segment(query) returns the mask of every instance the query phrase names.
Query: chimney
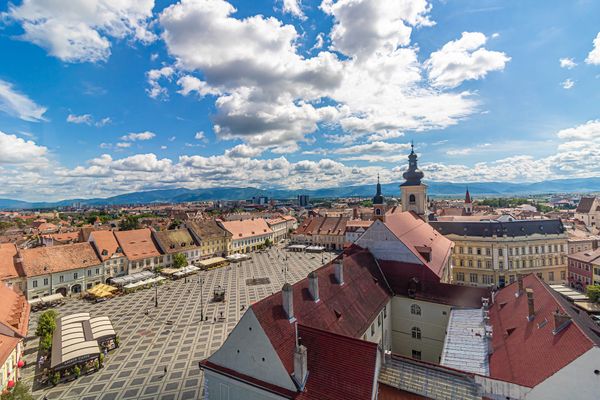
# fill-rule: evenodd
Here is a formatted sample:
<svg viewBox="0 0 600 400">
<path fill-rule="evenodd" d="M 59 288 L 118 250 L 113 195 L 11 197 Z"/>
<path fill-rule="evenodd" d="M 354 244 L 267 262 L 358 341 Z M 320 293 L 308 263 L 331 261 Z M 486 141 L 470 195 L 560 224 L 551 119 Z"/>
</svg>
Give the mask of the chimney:
<svg viewBox="0 0 600 400">
<path fill-rule="evenodd" d="M 301 345 L 297 345 L 294 352 L 294 373 L 293 371 L 294 378 L 300 389 L 303 390 L 305 385 L 308 373 L 307 366 L 307 350 L 305 346 Z"/>
<path fill-rule="evenodd" d="M 337 258 L 334 264 L 334 270 L 335 278 L 336 282 L 340 285 L 344 285 L 343 270 L 343 255 L 342 258 Z"/>
<path fill-rule="evenodd" d="M 527 320 L 532 321 L 533 320 L 535 316 L 534 303 L 534 293 L 533 289 L 529 288 L 528 287 L 525 291 L 527 296 L 528 308 L 528 315 Z"/>
<path fill-rule="evenodd" d="M 319 300 L 319 292 L 318 281 L 318 277 L 315 271 L 313 271 L 308 275 L 309 287 L 309 291 L 313 300 L 316 302 L 320 301 Z"/>
<path fill-rule="evenodd" d="M 282 289 L 283 303 L 283 307 L 287 317 L 291 322 L 295 320 L 293 310 L 293 288 L 289 283 L 285 283 Z"/>
<path fill-rule="evenodd" d="M 557 334 L 569 325 L 571 321 L 571 319 L 569 315 L 565 313 L 561 313 L 559 309 L 557 309 L 553 315 L 554 319 L 554 325 L 553 334 L 555 335 Z"/>
<path fill-rule="evenodd" d="M 517 274 L 518 288 L 518 290 L 516 294 L 516 297 L 518 297 L 522 294 L 524 290 L 523 285 L 523 275 L 521 274 Z"/>
</svg>

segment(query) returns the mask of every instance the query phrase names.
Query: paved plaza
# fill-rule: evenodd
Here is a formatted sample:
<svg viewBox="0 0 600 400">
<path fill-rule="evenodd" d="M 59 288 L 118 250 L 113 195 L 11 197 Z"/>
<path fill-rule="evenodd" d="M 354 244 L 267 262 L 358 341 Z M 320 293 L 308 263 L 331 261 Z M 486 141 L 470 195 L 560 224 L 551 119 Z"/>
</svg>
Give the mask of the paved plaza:
<svg viewBox="0 0 600 400">
<path fill-rule="evenodd" d="M 189 278 L 187 284 L 183 279 L 166 283 L 158 288 L 159 307 L 155 309 L 154 300 L 155 289 L 148 289 L 122 296 L 97 304 L 77 299 L 69 299 L 56 310 L 62 315 L 88 311 L 93 316 L 109 316 L 121 341 L 120 348 L 110 352 L 101 370 L 71 382 L 42 388 L 34 384 L 33 393 L 36 398 L 61 399 L 197 399 L 201 397 L 203 376 L 197 363 L 218 349 L 239 320 L 249 305 L 281 289 L 286 278 L 291 284 L 305 277 L 308 273 L 322 265 L 322 255 L 288 252 L 279 248 L 274 248 L 267 252 L 253 254 L 251 260 L 195 275 Z M 26 350 L 27 365 L 24 369 L 24 379 L 29 384 L 33 383 L 37 353 L 37 339 L 29 338 Z M 222 303 L 211 303 L 213 291 L 219 285 L 226 289 L 226 301 Z M 31 314 L 29 333 L 33 336 L 40 312 Z M 208 320 L 201 323 L 201 302 Z M 333 254 L 324 253 L 325 263 L 333 258 Z M 199 277 L 204 279 L 202 291 L 198 282 Z M 281 273 L 287 257 L 287 272 Z M 269 284 L 257 278 L 269 278 Z"/>
</svg>

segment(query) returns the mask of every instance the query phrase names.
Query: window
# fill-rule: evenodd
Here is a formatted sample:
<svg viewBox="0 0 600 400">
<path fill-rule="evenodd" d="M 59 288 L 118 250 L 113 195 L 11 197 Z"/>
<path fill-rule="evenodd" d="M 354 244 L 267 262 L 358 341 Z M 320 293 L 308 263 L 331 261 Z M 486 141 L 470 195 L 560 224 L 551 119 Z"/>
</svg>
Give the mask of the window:
<svg viewBox="0 0 600 400">
<path fill-rule="evenodd" d="M 384 306 L 383 313 L 384 319 L 387 318 L 387 306 L 388 305 Z"/>
<path fill-rule="evenodd" d="M 503 249 L 501 248 L 498 249 L 498 254 L 499 256 L 503 256 Z"/>
<path fill-rule="evenodd" d="M 504 269 L 504 265 L 503 261 L 499 261 L 499 269 L 502 270 Z"/>
<path fill-rule="evenodd" d="M 373 336 L 375 332 L 375 327 L 374 322 L 371 326 L 371 336 Z"/>
<path fill-rule="evenodd" d="M 99 268 L 96 268 L 95 273 L 97 275 L 101 274 L 100 273 L 100 272 Z"/>
<path fill-rule="evenodd" d="M 473 262 L 472 260 L 468 260 L 468 267 L 471 268 L 473 267 Z"/>
<path fill-rule="evenodd" d="M 492 267 L 492 262 L 488 260 L 487 262 L 486 260 L 486 267 L 487 269 L 491 269 Z"/>
<path fill-rule="evenodd" d="M 421 351 L 413 350 L 412 351 L 412 358 L 417 360 L 421 360 Z"/>
<path fill-rule="evenodd" d="M 413 327 L 411 331 L 412 338 L 420 340 L 421 338 L 421 329 L 417 327 Z"/>
<path fill-rule="evenodd" d="M 459 254 L 463 254 L 463 247 L 459 247 L 458 250 L 459 248 Z"/>
<path fill-rule="evenodd" d="M 421 315 L 421 308 L 420 306 L 416 304 L 412 304 L 411 307 L 411 314 L 414 315 Z"/>
<path fill-rule="evenodd" d="M 462 272 L 457 272 L 456 275 L 456 280 L 462 282 L 464 281 L 465 277 L 464 273 Z"/>
<path fill-rule="evenodd" d="M 416 198 L 414 194 L 411 194 L 409 197 L 409 203 L 411 204 L 415 204 L 416 202 Z"/>
<path fill-rule="evenodd" d="M 44 286 L 47 286 L 49 282 L 48 279 L 49 278 L 44 278 L 43 281 Z"/>
<path fill-rule="evenodd" d="M 483 283 L 486 284 L 493 284 L 493 275 L 483 275 Z"/>
<path fill-rule="evenodd" d="M 482 248 L 477 248 L 476 251 L 477 255 L 481 255 L 482 254 L 481 249 Z"/>
<path fill-rule="evenodd" d="M 87 276 L 90 277 L 91 275 L 91 270 L 87 270 Z"/>
<path fill-rule="evenodd" d="M 61 275 L 59 277 L 59 282 L 62 283 L 64 282 L 64 277 L 65 276 Z"/>
<path fill-rule="evenodd" d="M 554 281 L 554 272 L 552 271 L 550 272 L 549 273 L 549 281 Z"/>
<path fill-rule="evenodd" d="M 35 281 L 32 281 L 32 284 L 33 288 L 37 288 L 38 285 L 37 280 L 33 280 Z"/>
<path fill-rule="evenodd" d="M 490 256 L 491 254 L 491 250 L 490 248 L 486 248 L 485 250 L 486 256 Z"/>
<path fill-rule="evenodd" d="M 76 272 L 74 273 L 73 274 L 73 278 L 74 280 L 78 279 L 78 273 Z"/>
<path fill-rule="evenodd" d="M 469 275 L 470 279 L 470 283 L 478 283 L 478 274 L 474 273 L 472 273 Z"/>
<path fill-rule="evenodd" d="M 481 260 L 477 260 L 477 268 L 482 268 L 482 264 Z"/>
<path fill-rule="evenodd" d="M 468 254 L 472 254 L 472 249 L 473 248 L 469 247 L 467 249 Z"/>
<path fill-rule="evenodd" d="M 381 326 L 381 314 L 379 314 L 377 319 L 378 325 L 378 327 Z"/>
</svg>

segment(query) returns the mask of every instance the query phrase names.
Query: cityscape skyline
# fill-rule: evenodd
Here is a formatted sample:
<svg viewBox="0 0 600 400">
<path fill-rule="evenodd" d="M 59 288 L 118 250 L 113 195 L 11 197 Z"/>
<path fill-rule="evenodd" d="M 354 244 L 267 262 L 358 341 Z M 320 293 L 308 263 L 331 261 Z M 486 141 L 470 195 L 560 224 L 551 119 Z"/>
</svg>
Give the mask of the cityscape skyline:
<svg viewBox="0 0 600 400">
<path fill-rule="evenodd" d="M 600 30 L 593 16 L 600 12 L 599 5 L 585 0 L 568 5 L 557 1 L 542 7 L 493 1 L 453 4 L 445 1 L 379 2 L 269 0 L 254 2 L 212 0 L 172 2 L 150 0 L 118 5 L 101 1 L 69 3 L 70 12 L 56 12 L 58 3 L 46 5 L 33 0 L 0 6 L 0 52 L 11 59 L 0 67 L 0 197 L 28 200 L 101 197 L 137 191 L 176 187 L 195 188 L 237 186 L 276 189 L 320 188 L 372 183 L 378 173 L 383 183 L 399 181 L 413 139 L 427 180 L 457 182 L 531 182 L 552 179 L 600 176 L 600 121 L 597 108 L 600 71 Z"/>
</svg>

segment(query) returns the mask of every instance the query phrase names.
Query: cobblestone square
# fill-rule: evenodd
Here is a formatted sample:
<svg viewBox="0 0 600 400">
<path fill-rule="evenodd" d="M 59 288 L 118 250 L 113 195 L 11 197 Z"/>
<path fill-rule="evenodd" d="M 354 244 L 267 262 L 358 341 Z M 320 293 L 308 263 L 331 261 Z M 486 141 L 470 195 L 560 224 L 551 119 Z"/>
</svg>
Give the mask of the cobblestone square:
<svg viewBox="0 0 600 400">
<path fill-rule="evenodd" d="M 184 280 L 169 281 L 158 288 L 158 309 L 154 303 L 155 290 L 152 288 L 121 296 L 96 304 L 78 299 L 69 299 L 61 306 L 56 309 L 61 316 L 81 312 L 89 312 L 93 316 L 109 316 L 121 341 L 119 348 L 109 353 L 101 370 L 68 383 L 60 384 L 56 387 L 33 385 L 33 393 L 36 398 L 65 399 L 190 399 L 200 398 L 202 391 L 202 374 L 197 363 L 218 349 L 235 326 L 249 305 L 281 289 L 286 278 L 291 284 L 305 277 L 308 273 L 335 257 L 332 253 L 317 254 L 288 252 L 280 247 L 275 247 L 268 251 L 254 253 L 251 260 L 231 264 L 227 267 L 199 273 Z M 24 369 L 24 380 L 31 385 L 34 380 L 37 352 L 37 338 L 33 338 L 40 312 L 31 315 L 25 358 L 27 363 Z M 214 290 L 219 285 L 226 290 L 225 302 L 215 303 L 211 301 Z M 268 278 L 269 284 L 247 285 L 247 280 Z M 201 322 L 201 304 L 207 321 Z M 199 277 L 205 281 L 201 288 Z M 282 272 L 286 264 L 288 270 Z"/>
</svg>

